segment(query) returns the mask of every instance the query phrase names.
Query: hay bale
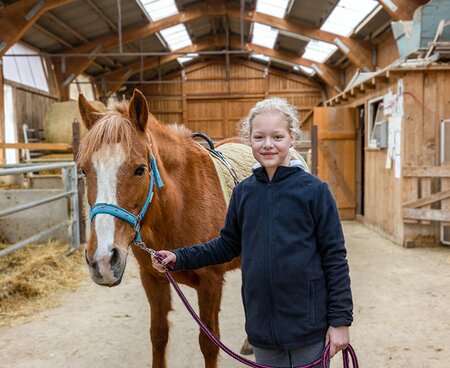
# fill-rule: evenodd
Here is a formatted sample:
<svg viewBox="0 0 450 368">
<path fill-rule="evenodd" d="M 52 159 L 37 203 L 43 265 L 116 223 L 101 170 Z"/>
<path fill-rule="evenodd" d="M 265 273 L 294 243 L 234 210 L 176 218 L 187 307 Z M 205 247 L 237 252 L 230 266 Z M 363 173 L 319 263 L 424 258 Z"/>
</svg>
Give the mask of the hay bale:
<svg viewBox="0 0 450 368">
<path fill-rule="evenodd" d="M 18 321 L 31 316 L 37 311 L 56 306 L 55 295 L 75 288 L 86 277 L 86 273 L 80 271 L 84 266 L 83 254 L 81 248 L 68 257 L 62 256 L 67 250 L 67 245 L 53 242 L 41 245 L 30 245 L 1 258 L 0 259 L 0 327 L 11 325 Z M 6 248 L 6 244 L 0 244 L 0 250 Z"/>
<path fill-rule="evenodd" d="M 48 110 L 44 120 L 44 131 L 46 142 L 51 143 L 61 143 L 72 144 L 72 124 L 75 116 L 80 123 L 80 134 L 82 138 L 86 134 L 87 130 L 81 120 L 81 117 L 78 110 L 78 101 L 67 101 L 65 102 L 58 102 L 51 105 Z M 101 101 L 91 101 L 92 106 L 101 111 L 105 111 L 107 108 Z"/>
</svg>

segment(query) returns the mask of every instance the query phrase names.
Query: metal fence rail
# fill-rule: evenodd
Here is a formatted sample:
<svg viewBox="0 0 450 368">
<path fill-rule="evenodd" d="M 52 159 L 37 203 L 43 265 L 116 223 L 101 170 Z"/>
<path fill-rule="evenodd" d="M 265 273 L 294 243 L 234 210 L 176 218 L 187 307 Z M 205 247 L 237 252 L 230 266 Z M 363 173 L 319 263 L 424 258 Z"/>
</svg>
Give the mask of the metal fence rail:
<svg viewBox="0 0 450 368">
<path fill-rule="evenodd" d="M 39 200 L 0 211 L 0 218 L 8 215 L 22 211 L 64 198 L 69 198 L 69 221 L 65 221 L 49 228 L 43 230 L 32 236 L 22 240 L 0 251 L 0 257 L 4 256 L 29 244 L 37 241 L 43 237 L 49 235 L 54 231 L 62 227 L 67 227 L 69 243 L 69 253 L 80 246 L 80 231 L 79 216 L 76 163 L 73 162 L 69 163 L 33 164 L 24 165 L 22 164 L 0 166 L 0 176 L 6 176 L 37 172 L 47 170 L 61 169 L 64 183 L 65 183 L 65 192 L 60 194 L 44 198 Z"/>
</svg>

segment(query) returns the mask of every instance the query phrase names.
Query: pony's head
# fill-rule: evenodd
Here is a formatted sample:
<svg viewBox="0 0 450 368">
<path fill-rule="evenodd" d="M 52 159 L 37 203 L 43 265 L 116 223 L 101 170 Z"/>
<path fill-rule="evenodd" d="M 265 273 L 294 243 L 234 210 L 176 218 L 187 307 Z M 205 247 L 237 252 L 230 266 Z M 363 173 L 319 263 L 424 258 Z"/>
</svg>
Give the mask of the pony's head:
<svg viewBox="0 0 450 368">
<path fill-rule="evenodd" d="M 120 207 L 135 215 L 139 214 L 147 197 L 150 184 L 149 174 L 151 169 L 150 164 L 152 154 L 149 135 L 146 129 L 150 116 L 146 100 L 140 91 L 135 90 L 130 102 L 118 104 L 112 111 L 98 112 L 81 94 L 78 101 L 80 114 L 88 131 L 81 143 L 78 156 L 78 164 L 87 179 L 87 194 L 90 207 L 97 203 L 104 203 Z M 135 229 L 129 224 L 109 214 L 100 213 L 96 215 L 91 224 L 90 236 L 85 249 L 85 258 L 93 280 L 100 285 L 114 286 L 120 283 L 125 267 L 129 247 L 133 242 L 135 235 Z"/>
</svg>

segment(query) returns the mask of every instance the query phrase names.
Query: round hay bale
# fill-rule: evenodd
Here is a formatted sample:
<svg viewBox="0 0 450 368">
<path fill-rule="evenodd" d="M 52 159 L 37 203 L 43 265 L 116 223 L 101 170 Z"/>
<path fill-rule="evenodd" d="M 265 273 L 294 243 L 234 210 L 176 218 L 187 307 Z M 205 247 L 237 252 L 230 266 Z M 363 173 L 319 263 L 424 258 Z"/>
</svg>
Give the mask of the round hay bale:
<svg viewBox="0 0 450 368">
<path fill-rule="evenodd" d="M 65 102 L 57 102 L 51 105 L 48 110 L 44 120 L 44 133 L 46 142 L 51 143 L 61 143 L 72 144 L 72 124 L 75 116 L 80 123 L 80 133 L 82 138 L 87 131 L 81 119 L 78 109 L 78 101 L 67 101 Z M 101 111 L 105 111 L 107 108 L 101 101 L 91 101 L 92 106 Z"/>
</svg>

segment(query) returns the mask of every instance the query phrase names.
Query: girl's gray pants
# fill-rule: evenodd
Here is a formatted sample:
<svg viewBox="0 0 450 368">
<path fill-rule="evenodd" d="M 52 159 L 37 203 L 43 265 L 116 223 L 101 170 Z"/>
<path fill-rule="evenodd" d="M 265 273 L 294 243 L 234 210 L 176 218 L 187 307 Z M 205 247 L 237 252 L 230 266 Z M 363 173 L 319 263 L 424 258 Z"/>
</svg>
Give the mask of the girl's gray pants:
<svg viewBox="0 0 450 368">
<path fill-rule="evenodd" d="M 253 347 L 255 358 L 257 363 L 279 368 L 289 368 L 309 364 L 321 357 L 324 349 L 324 341 L 318 343 L 290 350 L 274 349 L 264 349 Z M 318 364 L 317 368 L 321 368 L 323 366 Z"/>
</svg>

